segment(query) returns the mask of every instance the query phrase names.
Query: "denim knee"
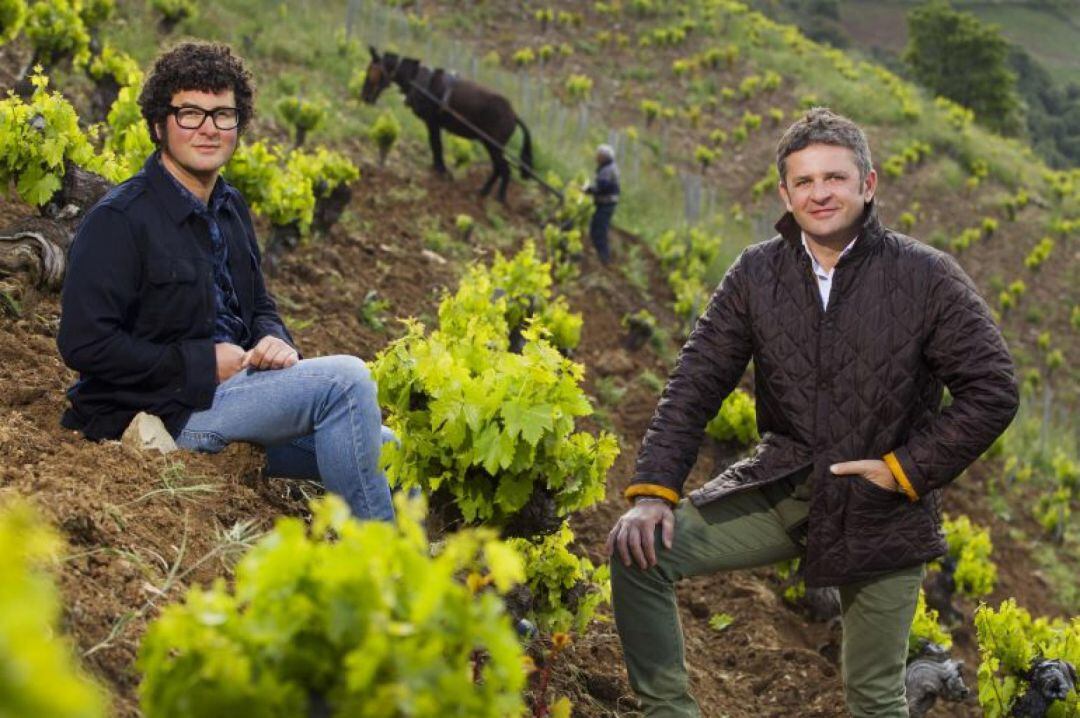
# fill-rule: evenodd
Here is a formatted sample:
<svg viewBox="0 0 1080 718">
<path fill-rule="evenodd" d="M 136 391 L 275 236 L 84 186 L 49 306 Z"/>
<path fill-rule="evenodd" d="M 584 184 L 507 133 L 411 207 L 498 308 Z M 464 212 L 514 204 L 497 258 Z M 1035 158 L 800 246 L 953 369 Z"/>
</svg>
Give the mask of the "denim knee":
<svg viewBox="0 0 1080 718">
<path fill-rule="evenodd" d="M 336 355 L 319 358 L 311 361 L 318 364 L 317 368 L 322 372 L 336 385 L 347 391 L 360 394 L 373 400 L 377 400 L 377 391 L 375 382 L 369 369 L 363 361 L 357 357 L 348 355 Z"/>
</svg>

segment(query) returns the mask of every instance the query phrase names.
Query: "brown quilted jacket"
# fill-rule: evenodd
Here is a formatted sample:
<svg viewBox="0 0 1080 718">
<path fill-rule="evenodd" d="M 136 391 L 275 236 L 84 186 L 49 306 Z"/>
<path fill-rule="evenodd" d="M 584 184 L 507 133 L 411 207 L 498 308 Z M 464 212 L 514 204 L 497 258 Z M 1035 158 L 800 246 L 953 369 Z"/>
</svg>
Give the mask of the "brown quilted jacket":
<svg viewBox="0 0 1080 718">
<path fill-rule="evenodd" d="M 870 204 L 857 243 L 836 265 L 828 308 L 824 310 L 795 218 L 787 213 L 776 226 L 781 235 L 746 249 L 729 269 L 682 350 L 647 431 L 627 496 L 657 495 L 676 500 L 695 460 L 705 427 L 753 359 L 757 421 L 762 440 L 751 457 L 734 464 L 688 497 L 697 506 L 810 468 L 811 506 L 807 529 L 806 580 L 810 586 L 841 585 L 923 562 L 942 554 L 946 547 L 940 529 L 940 489 L 962 472 L 1009 424 L 1019 404 L 1013 362 L 987 306 L 952 257 L 882 226 Z M 885 491 L 860 476 L 838 476 L 828 470 L 834 462 L 884 457 L 906 493 Z M 952 404 L 942 408 L 943 386 L 949 389 Z"/>
</svg>

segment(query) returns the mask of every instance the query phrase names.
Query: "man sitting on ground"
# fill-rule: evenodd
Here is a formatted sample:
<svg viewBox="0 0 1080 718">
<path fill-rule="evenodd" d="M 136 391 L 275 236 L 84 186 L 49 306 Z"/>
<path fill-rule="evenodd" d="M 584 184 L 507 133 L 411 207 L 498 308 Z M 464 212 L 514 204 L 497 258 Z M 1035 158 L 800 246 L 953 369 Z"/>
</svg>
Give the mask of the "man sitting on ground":
<svg viewBox="0 0 1080 718">
<path fill-rule="evenodd" d="M 108 193 L 86 216 L 75 237 L 64 287 L 58 345 L 65 363 L 81 375 L 67 394 L 71 404 L 61 422 L 94 440 L 118 438 L 138 411 L 157 415 L 182 448 L 215 453 L 236 440 L 265 446 L 271 475 L 321 480 L 329 490 L 341 495 L 358 518 L 392 519 L 393 511 L 387 480 L 377 466 L 383 435 L 375 385 L 361 359 L 347 355 L 302 360 L 264 285 L 259 249 L 248 209 L 240 193 L 219 176 L 254 113 L 251 75 L 227 46 L 187 42 L 159 56 L 138 100 L 157 148 L 137 174 Z"/>
</svg>

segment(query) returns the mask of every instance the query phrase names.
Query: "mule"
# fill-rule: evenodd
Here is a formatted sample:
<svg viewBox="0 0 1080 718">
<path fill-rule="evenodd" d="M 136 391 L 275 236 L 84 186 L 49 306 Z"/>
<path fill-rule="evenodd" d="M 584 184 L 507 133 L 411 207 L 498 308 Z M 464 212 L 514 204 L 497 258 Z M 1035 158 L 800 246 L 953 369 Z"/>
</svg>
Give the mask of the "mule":
<svg viewBox="0 0 1080 718">
<path fill-rule="evenodd" d="M 480 141 L 488 152 L 493 170 L 480 192 L 485 197 L 490 191 L 499 180 L 498 200 L 505 203 L 507 186 L 510 178 L 510 166 L 502 151 L 518 126 L 522 129 L 521 177 L 527 180 L 533 164 L 531 134 L 505 97 L 478 84 L 438 69 L 431 69 L 413 58 L 404 58 L 389 52 L 380 54 L 374 47 L 369 47 L 371 58 L 362 88 L 361 99 L 368 104 L 374 104 L 382 92 L 393 83 L 404 93 L 407 106 L 426 124 L 434 169 L 440 176 L 449 174 L 444 161 L 441 134 L 442 129 L 467 139 Z"/>
</svg>

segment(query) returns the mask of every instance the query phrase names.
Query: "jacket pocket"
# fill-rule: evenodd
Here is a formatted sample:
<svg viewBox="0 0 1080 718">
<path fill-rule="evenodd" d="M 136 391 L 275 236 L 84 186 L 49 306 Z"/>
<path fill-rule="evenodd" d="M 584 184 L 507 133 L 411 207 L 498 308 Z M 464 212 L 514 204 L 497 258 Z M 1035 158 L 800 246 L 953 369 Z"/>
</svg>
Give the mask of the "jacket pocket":
<svg viewBox="0 0 1080 718">
<path fill-rule="evenodd" d="M 207 281 L 200 281 L 200 272 L 209 272 L 209 266 L 195 258 L 179 257 L 169 257 L 153 263 L 147 270 L 147 284 L 140 309 L 140 316 L 155 334 L 188 334 L 203 320 L 207 307 L 206 301 Z"/>
<path fill-rule="evenodd" d="M 834 480 L 847 478 L 848 484 L 848 494 L 845 510 L 845 523 L 849 533 L 853 529 L 859 533 L 869 535 L 887 534 L 894 530 L 897 523 L 923 522 L 922 508 L 912 503 L 902 492 L 893 492 L 880 487 L 864 477 L 857 475 L 842 477 L 832 476 Z"/>
</svg>

